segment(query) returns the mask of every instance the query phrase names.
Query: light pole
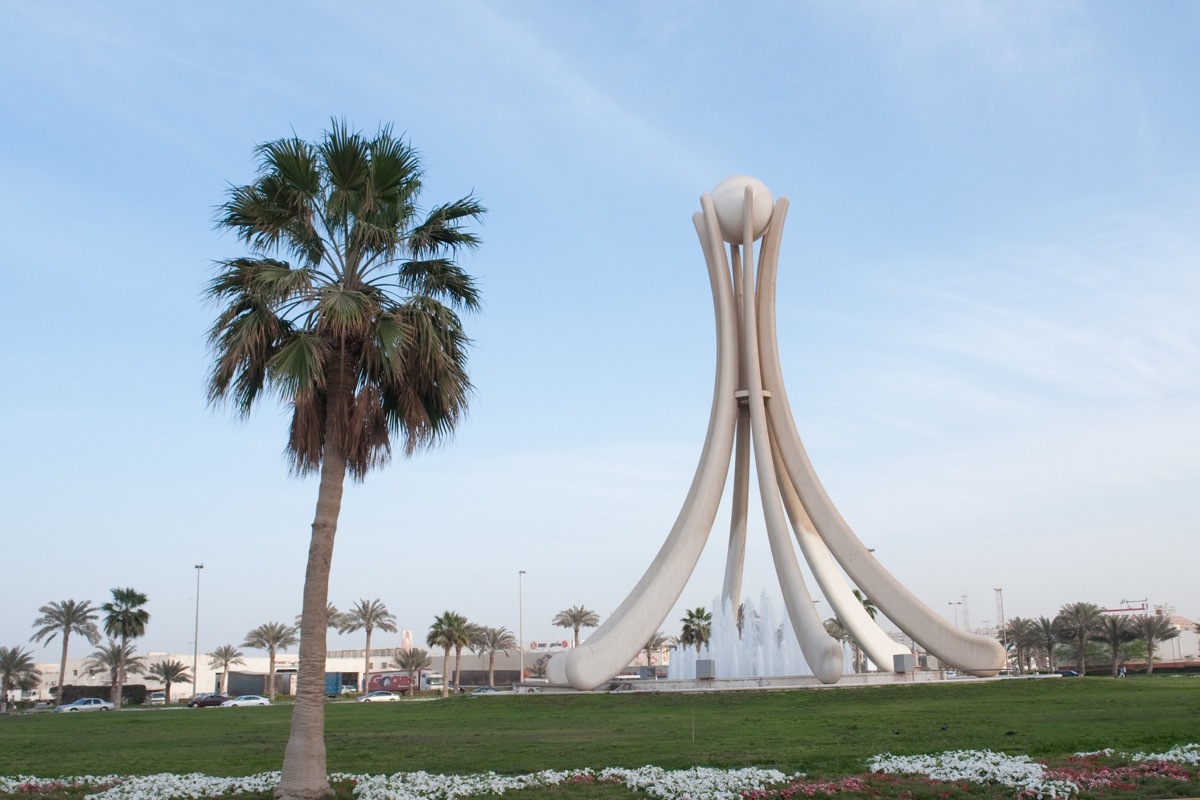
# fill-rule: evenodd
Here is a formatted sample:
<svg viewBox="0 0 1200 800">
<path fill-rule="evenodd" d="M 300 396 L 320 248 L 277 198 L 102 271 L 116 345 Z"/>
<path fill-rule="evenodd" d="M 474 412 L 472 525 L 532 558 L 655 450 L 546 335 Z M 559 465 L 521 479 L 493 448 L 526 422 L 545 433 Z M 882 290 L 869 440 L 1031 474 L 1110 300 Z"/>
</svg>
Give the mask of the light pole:
<svg viewBox="0 0 1200 800">
<path fill-rule="evenodd" d="M 198 648 L 199 607 L 200 595 L 200 579 L 201 571 L 204 567 L 203 563 L 194 564 L 196 571 L 195 625 L 194 635 L 193 682 L 193 697 L 197 692 L 197 688 Z"/>
<path fill-rule="evenodd" d="M 958 628 L 958 606 L 961 605 L 961 601 L 949 601 L 948 604 L 953 608 L 955 625 L 956 629 Z"/>
<path fill-rule="evenodd" d="M 519 570 L 518 576 L 519 580 L 519 634 L 520 640 L 519 644 L 520 664 L 518 683 L 524 682 L 524 645 L 523 622 L 523 576 L 527 572 L 524 570 Z"/>
<path fill-rule="evenodd" d="M 1006 623 L 1003 602 L 1003 591 L 1002 587 L 995 588 L 998 621 L 998 625 L 1002 639 L 1002 644 L 1005 650 L 1006 666 L 1007 668 L 1007 656 L 1008 658 Z"/>
</svg>

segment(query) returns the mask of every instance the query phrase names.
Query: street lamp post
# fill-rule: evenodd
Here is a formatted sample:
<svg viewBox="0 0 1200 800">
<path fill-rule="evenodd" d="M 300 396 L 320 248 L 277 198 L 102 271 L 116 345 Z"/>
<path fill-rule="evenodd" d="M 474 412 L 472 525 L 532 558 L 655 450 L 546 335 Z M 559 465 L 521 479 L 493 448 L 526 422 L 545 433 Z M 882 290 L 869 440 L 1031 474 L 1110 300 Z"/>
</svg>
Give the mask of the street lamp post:
<svg viewBox="0 0 1200 800">
<path fill-rule="evenodd" d="M 948 604 L 953 608 L 955 625 L 956 629 L 958 628 L 958 606 L 961 605 L 961 601 L 949 601 Z"/>
<path fill-rule="evenodd" d="M 519 580 L 519 634 L 520 640 L 519 644 L 520 664 L 518 683 L 523 682 L 524 678 L 525 661 L 524 656 L 523 612 L 523 577 L 526 572 L 525 570 L 519 570 L 518 576 Z"/>
<path fill-rule="evenodd" d="M 203 563 L 194 564 L 196 571 L 195 625 L 194 635 L 193 682 L 193 696 L 197 693 L 198 647 L 198 633 L 199 623 L 200 579 L 201 571 L 204 567 Z"/>
<path fill-rule="evenodd" d="M 1002 644 L 1005 650 L 1006 666 L 1007 668 L 1007 639 L 1006 622 L 1004 613 L 1003 598 L 1003 589 L 1000 587 L 994 589 L 996 596 L 997 603 L 998 625 L 1002 639 Z"/>
</svg>

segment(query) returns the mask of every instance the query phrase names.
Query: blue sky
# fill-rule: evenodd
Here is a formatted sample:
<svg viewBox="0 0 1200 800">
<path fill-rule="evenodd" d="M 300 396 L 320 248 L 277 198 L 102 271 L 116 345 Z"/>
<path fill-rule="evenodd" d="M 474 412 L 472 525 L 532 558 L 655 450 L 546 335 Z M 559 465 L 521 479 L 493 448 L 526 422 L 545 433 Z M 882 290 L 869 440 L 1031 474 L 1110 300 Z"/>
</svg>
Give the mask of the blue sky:
<svg viewBox="0 0 1200 800">
<path fill-rule="evenodd" d="M 228 186 L 252 179 L 254 145 L 292 133 L 316 139 L 335 116 L 369 132 L 390 123 L 424 154 L 427 205 L 475 193 L 488 208 L 480 249 L 462 262 L 482 283 L 484 312 L 468 320 L 476 398 L 453 444 L 393 465 L 347 491 L 331 580 L 331 600 L 344 608 L 359 598 L 379 598 L 420 638 L 438 612 L 451 608 L 482 624 L 518 628 L 518 570 L 523 570 L 525 640 L 561 638 L 549 618 L 574 603 L 611 613 L 654 557 L 685 497 L 707 424 L 715 359 L 711 299 L 691 220 L 701 195 L 729 174 L 753 174 L 790 202 L 779 284 L 780 348 L 796 421 L 825 487 L 858 534 L 916 595 L 948 615 L 965 594 L 973 627 L 996 619 L 994 590 L 1003 586 L 1006 616 L 1051 616 L 1064 602 L 1148 600 L 1200 617 L 1195 577 L 1200 499 L 1200 97 L 1196 91 L 1200 7 L 1190 3 L 779 2 L 574 4 L 551 2 L 379 3 L 9 3 L 0 10 L 0 115 L 4 294 L 2 428 L 6 579 L 0 585 L 0 645 L 24 644 L 39 605 L 69 598 L 103 603 L 113 586 L 133 586 L 150 595 L 151 624 L 142 651 L 191 651 L 197 562 L 203 561 L 200 650 L 240 641 L 251 627 L 297 614 L 316 484 L 286 475 L 286 411 L 267 403 L 245 424 L 205 405 L 206 330 L 215 312 L 200 297 L 214 261 L 244 252 L 211 222 Z M 699 569 L 663 628 L 675 632 L 684 608 L 710 604 L 720 590 L 727 511 L 723 509 Z M 776 587 L 759 515 L 752 514 L 747 593 Z M 359 636 L 333 637 L 333 647 L 361 646 Z"/>
</svg>

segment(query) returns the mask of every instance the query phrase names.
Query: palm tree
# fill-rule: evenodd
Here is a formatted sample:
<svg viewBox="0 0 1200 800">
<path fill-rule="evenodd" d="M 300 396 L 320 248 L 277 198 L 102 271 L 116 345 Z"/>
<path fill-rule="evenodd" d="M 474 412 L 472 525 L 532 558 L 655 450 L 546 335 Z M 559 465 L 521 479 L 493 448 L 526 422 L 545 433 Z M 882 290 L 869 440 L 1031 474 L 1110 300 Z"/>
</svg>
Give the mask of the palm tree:
<svg viewBox="0 0 1200 800">
<path fill-rule="evenodd" d="M 581 605 L 576 605 L 558 612 L 552 620 L 552 625 L 573 630 L 574 638 L 574 646 L 578 647 L 580 643 L 580 628 L 596 628 L 600 623 L 599 615 Z"/>
<path fill-rule="evenodd" d="M 286 652 L 287 648 L 295 645 L 299 641 L 296 628 L 279 622 L 269 622 L 261 625 L 248 632 L 241 646 L 256 649 L 267 651 L 269 660 L 269 669 L 267 683 L 267 692 L 269 699 L 274 700 L 276 687 L 275 683 L 276 663 L 277 653 L 281 651 Z"/>
<path fill-rule="evenodd" d="M 481 626 L 471 622 L 467 622 L 465 626 L 464 633 L 455 644 L 455 663 L 454 686 L 459 692 L 463 692 L 461 680 L 461 654 L 464 647 L 470 647 L 481 637 Z"/>
<path fill-rule="evenodd" d="M 488 655 L 488 686 L 494 688 L 494 664 L 497 653 L 508 653 L 518 650 L 519 645 L 514 634 L 505 627 L 479 626 L 471 646 L 474 653 Z"/>
<path fill-rule="evenodd" d="M 136 655 L 136 646 L 131 643 L 109 639 L 99 647 L 83 662 L 83 669 L 89 675 L 107 674 L 114 692 L 118 691 L 118 687 L 122 687 L 128 675 L 144 674 L 146 670 L 146 663 L 144 658 Z"/>
<path fill-rule="evenodd" d="M 854 589 L 853 593 L 855 597 L 860 603 L 872 620 L 876 619 L 877 613 L 877 608 L 873 602 L 858 589 Z"/>
<path fill-rule="evenodd" d="M 436 617 L 427 634 L 426 643 L 431 647 L 443 647 L 444 653 L 442 673 L 443 677 L 442 690 L 442 698 L 448 697 L 449 687 L 449 656 L 452 649 L 460 649 L 465 643 L 469 642 L 468 623 L 464 616 L 448 610 L 441 615 Z"/>
<path fill-rule="evenodd" d="M 389 612 L 381 600 L 360 599 L 344 616 L 339 632 L 346 633 L 364 630 L 366 638 L 362 684 L 362 691 L 366 693 L 370 670 L 371 641 L 373 630 L 377 628 L 383 632 L 395 633 L 397 629 L 395 616 Z"/>
<path fill-rule="evenodd" d="M 19 648 L 0 647 L 0 711 L 7 712 L 7 708 L 9 692 L 15 689 L 30 691 L 38 687 L 41 680 L 41 673 L 37 668 L 30 653 Z"/>
<path fill-rule="evenodd" d="M 118 653 L 118 657 L 124 657 L 131 639 L 138 638 L 144 635 L 151 615 L 142 607 L 149 601 L 146 595 L 131 588 L 111 589 L 112 600 L 103 604 L 100 608 L 105 614 L 104 623 L 104 631 L 111 638 L 119 639 L 122 646 Z M 127 669 L 118 664 L 117 681 L 113 687 L 112 701 L 118 710 L 121 706 L 121 695 Z"/>
<path fill-rule="evenodd" d="M 1055 619 L 1055 624 L 1059 640 L 1075 646 L 1076 654 L 1076 668 L 1081 675 L 1086 675 L 1086 646 L 1100 622 L 1101 612 L 1099 606 L 1084 601 L 1063 605 Z"/>
<path fill-rule="evenodd" d="M 1094 641 L 1102 642 L 1110 647 L 1112 676 L 1117 678 L 1121 659 L 1121 650 L 1124 645 L 1139 638 L 1137 633 L 1134 629 L 1132 619 L 1127 615 L 1103 615 L 1098 621 L 1090 638 Z"/>
<path fill-rule="evenodd" d="M 1136 618 L 1133 627 L 1138 637 L 1145 643 L 1147 660 L 1147 674 L 1152 674 L 1154 665 L 1155 655 L 1158 643 L 1171 640 L 1177 638 L 1182 632 L 1165 616 L 1156 614 L 1143 616 Z"/>
<path fill-rule="evenodd" d="M 675 642 L 675 638 L 661 631 L 658 631 L 646 642 L 642 649 L 647 658 L 647 666 L 654 666 L 653 654 L 658 653 L 661 660 L 662 649 L 672 646 Z"/>
<path fill-rule="evenodd" d="M 236 664 L 245 664 L 244 655 L 235 645 L 225 644 L 206 654 L 210 657 L 209 668 L 221 671 L 220 694 L 226 694 L 228 685 L 228 678 L 230 667 Z"/>
<path fill-rule="evenodd" d="M 1058 642 L 1058 631 L 1054 621 L 1046 617 L 1042 616 L 1035 621 L 1035 627 L 1038 640 L 1038 648 L 1046 654 L 1046 669 L 1050 672 L 1056 671 L 1057 667 L 1055 656 L 1055 649 Z"/>
<path fill-rule="evenodd" d="M 192 678 L 185 664 L 177 660 L 164 660 L 155 663 L 150 666 L 146 674 L 158 682 L 163 683 L 165 687 L 165 703 L 170 706 L 171 700 L 171 684 L 191 682 Z"/>
<path fill-rule="evenodd" d="M 1019 617 L 1010 618 L 1004 628 L 1003 637 L 1009 647 L 1013 649 L 1015 662 L 1020 673 L 1025 673 L 1029 666 L 1029 652 L 1040 644 L 1041 638 L 1035 622 L 1031 619 Z"/>
<path fill-rule="evenodd" d="M 327 630 L 336 630 L 341 631 L 347 620 L 347 615 L 342 612 L 331 602 L 327 604 Z M 294 626 L 299 630 L 302 622 L 302 614 L 297 614 L 295 618 Z"/>
<path fill-rule="evenodd" d="M 423 173 L 418 153 L 386 126 L 370 138 L 336 121 L 316 144 L 291 137 L 258 146 L 259 174 L 252 184 L 230 188 L 216 224 L 233 232 L 253 253 L 222 262 L 207 294 L 222 307 L 208 337 L 215 357 L 208 393 L 211 402 L 228 402 L 244 417 L 264 395 L 276 395 L 291 408 L 292 423 L 287 452 L 295 474 L 321 474 L 303 594 L 298 692 L 276 800 L 295 800 L 329 792 L 324 741 L 324 679 L 329 571 L 346 475 L 357 481 L 390 459 L 393 438 L 398 438 L 405 456 L 447 439 L 464 413 L 471 387 L 466 371 L 467 340 L 456 312 L 479 307 L 475 283 L 451 258 L 480 241 L 462 225 L 481 218 L 486 209 L 472 196 L 435 207 L 419 220 L 417 203 Z"/>
<path fill-rule="evenodd" d="M 397 650 L 395 656 L 398 668 L 405 670 L 409 673 L 409 696 L 414 695 L 419 685 L 419 670 L 428 669 L 432 664 L 428 651 L 420 648 L 410 648 L 406 650 Z"/>
<path fill-rule="evenodd" d="M 711 635 L 712 615 L 702 606 L 695 609 L 686 611 L 685 617 L 681 619 L 682 629 L 679 642 L 685 646 L 694 646 L 698 655 L 703 646 L 708 643 Z"/>
<path fill-rule="evenodd" d="M 62 688 L 65 684 L 69 641 L 72 632 L 83 636 L 94 646 L 100 641 L 100 634 L 94 621 L 98 618 L 98 611 L 92 606 L 90 601 L 77 602 L 73 600 L 55 601 L 39 608 L 40 617 L 34 621 L 33 625 L 36 629 L 30 641 L 44 641 L 47 646 L 57 634 L 62 633 L 62 648 L 57 693 L 60 703 Z"/>
</svg>

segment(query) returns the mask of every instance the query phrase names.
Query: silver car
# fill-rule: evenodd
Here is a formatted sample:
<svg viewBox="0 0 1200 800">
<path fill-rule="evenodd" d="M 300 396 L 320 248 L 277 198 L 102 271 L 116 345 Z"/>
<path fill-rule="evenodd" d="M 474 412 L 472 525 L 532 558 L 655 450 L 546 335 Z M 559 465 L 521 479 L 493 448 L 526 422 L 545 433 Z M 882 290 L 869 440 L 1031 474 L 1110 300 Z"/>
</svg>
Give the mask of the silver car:
<svg viewBox="0 0 1200 800">
<path fill-rule="evenodd" d="M 357 702 L 365 703 L 376 702 L 395 702 L 401 700 L 397 694 L 386 691 L 375 691 L 357 698 Z"/>
<path fill-rule="evenodd" d="M 244 695 L 232 698 L 221 703 L 221 707 L 261 706 L 267 706 L 271 705 L 270 700 L 264 697 L 255 695 Z"/>
<path fill-rule="evenodd" d="M 114 710 L 115 707 L 113 703 L 97 698 L 81 698 L 71 703 L 57 706 L 54 710 L 56 712 L 70 712 L 72 713 L 86 711 L 105 711 Z"/>
</svg>

